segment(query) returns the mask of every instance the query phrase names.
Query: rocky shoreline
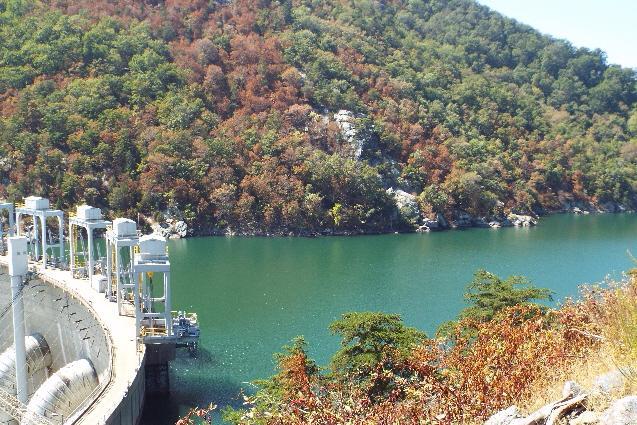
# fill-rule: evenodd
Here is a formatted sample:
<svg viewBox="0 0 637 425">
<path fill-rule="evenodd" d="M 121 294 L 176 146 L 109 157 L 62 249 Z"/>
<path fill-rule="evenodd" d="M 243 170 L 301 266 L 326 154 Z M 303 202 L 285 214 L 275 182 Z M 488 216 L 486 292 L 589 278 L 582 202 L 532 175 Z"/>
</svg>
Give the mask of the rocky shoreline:
<svg viewBox="0 0 637 425">
<path fill-rule="evenodd" d="M 577 206 L 566 209 L 562 209 L 551 211 L 544 211 L 540 214 L 531 213 L 523 214 L 510 213 L 494 217 L 475 217 L 463 212 L 458 212 L 450 219 L 439 213 L 433 218 L 424 218 L 411 230 L 404 230 L 399 231 L 391 230 L 374 232 L 326 228 L 317 232 L 313 231 L 249 232 L 243 232 L 228 228 L 222 229 L 214 228 L 196 230 L 188 225 L 183 219 L 169 218 L 161 222 L 150 222 L 150 226 L 153 231 L 169 239 L 178 239 L 190 237 L 220 236 L 233 237 L 310 237 L 333 236 L 350 236 L 399 233 L 424 233 L 459 229 L 478 228 L 488 228 L 497 229 L 507 227 L 530 227 L 538 225 L 543 217 L 558 214 L 574 214 L 579 215 L 617 213 L 630 213 L 635 212 L 615 203 L 615 208 L 609 209 L 599 208 L 583 209 Z"/>
</svg>

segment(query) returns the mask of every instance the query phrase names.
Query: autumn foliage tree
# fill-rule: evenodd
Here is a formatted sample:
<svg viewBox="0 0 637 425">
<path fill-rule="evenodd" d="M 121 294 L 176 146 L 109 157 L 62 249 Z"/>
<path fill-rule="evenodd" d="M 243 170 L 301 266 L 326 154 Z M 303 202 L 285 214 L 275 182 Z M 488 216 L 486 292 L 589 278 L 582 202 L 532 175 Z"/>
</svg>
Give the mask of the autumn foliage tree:
<svg viewBox="0 0 637 425">
<path fill-rule="evenodd" d="M 411 229 L 414 223 L 397 219 L 398 207 L 385 191 L 392 186 L 416 195 L 423 215 L 453 217 L 462 211 L 480 217 L 499 216 L 508 211 L 540 212 L 562 208 L 572 202 L 611 209 L 636 205 L 635 72 L 608 63 L 603 52 L 584 49 L 542 35 L 469 0 L 452 2 L 355 0 L 163 1 L 9 0 L 0 5 L 0 195 L 16 200 L 31 193 L 47 195 L 62 209 L 84 201 L 95 203 L 113 215 L 180 216 L 198 233 L 296 234 L 380 232 Z"/>
</svg>

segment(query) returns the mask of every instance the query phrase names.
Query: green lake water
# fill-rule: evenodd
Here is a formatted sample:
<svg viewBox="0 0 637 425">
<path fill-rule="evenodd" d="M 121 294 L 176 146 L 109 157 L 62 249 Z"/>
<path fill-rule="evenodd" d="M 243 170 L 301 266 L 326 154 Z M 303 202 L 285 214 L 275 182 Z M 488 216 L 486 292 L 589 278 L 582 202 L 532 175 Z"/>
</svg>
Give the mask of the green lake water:
<svg viewBox="0 0 637 425">
<path fill-rule="evenodd" d="M 143 424 L 172 424 L 188 406 L 216 403 L 221 406 L 242 404 L 237 396 L 242 388 L 250 389 L 249 381 L 271 375 L 275 371 L 272 355 L 297 335 L 303 335 L 308 343 L 311 355 L 323 366 L 338 347 L 338 339 L 328 333 L 327 325 L 343 313 L 353 311 L 381 311 L 401 314 L 406 323 L 432 334 L 440 323 L 454 318 L 464 305 L 463 293 L 475 270 L 483 268 L 502 276 L 517 274 L 529 277 L 536 285 L 553 289 L 557 304 L 567 296 L 576 296 L 579 284 L 600 282 L 607 276 L 618 278 L 632 265 L 627 249 L 637 254 L 637 214 L 579 216 L 561 215 L 543 218 L 535 228 L 475 229 L 425 234 L 307 238 L 195 238 L 170 242 L 169 250 L 172 268 L 173 307 L 198 312 L 202 332 L 199 356 L 193 359 L 183 352 L 171 366 L 171 395 L 169 399 L 147 399 Z"/>
</svg>

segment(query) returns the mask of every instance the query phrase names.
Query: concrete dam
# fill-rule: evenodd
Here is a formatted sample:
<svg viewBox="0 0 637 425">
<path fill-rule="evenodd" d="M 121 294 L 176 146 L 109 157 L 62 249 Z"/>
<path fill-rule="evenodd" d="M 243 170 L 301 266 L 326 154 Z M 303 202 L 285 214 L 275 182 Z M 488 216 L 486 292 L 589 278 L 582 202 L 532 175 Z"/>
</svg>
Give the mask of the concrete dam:
<svg viewBox="0 0 637 425">
<path fill-rule="evenodd" d="M 65 226 L 64 213 L 50 208 L 47 199 L 29 196 L 23 205 L 15 207 L 12 203 L 0 203 L 0 425 L 34 424 L 135 424 L 139 421 L 146 394 L 169 392 L 168 365 L 180 347 L 195 353 L 199 335 L 196 314 L 172 310 L 170 296 L 170 266 L 165 239 L 158 235 L 140 235 L 134 221 L 125 219 L 103 220 L 99 209 L 84 205 L 77 208 L 77 213 L 68 219 L 68 239 L 64 234 Z"/>
</svg>

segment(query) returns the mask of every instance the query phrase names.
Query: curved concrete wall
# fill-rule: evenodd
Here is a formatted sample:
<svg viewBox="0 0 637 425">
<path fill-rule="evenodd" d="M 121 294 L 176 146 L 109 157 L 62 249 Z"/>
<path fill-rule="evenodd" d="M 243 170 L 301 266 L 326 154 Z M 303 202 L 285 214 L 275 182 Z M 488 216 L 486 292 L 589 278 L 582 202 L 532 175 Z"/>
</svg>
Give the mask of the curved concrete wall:
<svg viewBox="0 0 637 425">
<path fill-rule="evenodd" d="M 31 281 L 24 288 L 25 324 L 27 334 L 41 333 L 50 346 L 52 365 L 46 372 L 30 385 L 32 394 L 43 381 L 70 363 L 85 359 L 90 359 L 100 385 L 91 394 L 90 399 L 85 401 L 70 419 L 68 423 L 105 423 L 111 425 L 135 424 L 139 421 L 145 394 L 144 351 L 127 353 L 132 350 L 128 346 L 121 355 L 131 356 L 133 365 L 132 376 L 129 368 L 120 380 L 128 375 L 125 391 L 106 390 L 113 377 L 113 349 L 110 335 L 114 329 L 110 329 L 107 322 L 112 319 L 107 318 L 101 319 L 90 305 L 95 306 L 95 300 L 81 299 L 75 291 L 67 291 L 53 277 L 49 283 L 37 278 Z M 9 279 L 6 268 L 0 265 L 0 354 L 13 344 L 11 310 L 5 311 L 11 300 Z M 115 391 L 114 399 L 102 400 L 101 395 L 103 391 Z M 100 403 L 109 405 L 96 408 Z M 85 410 L 91 414 L 82 414 Z M 121 387 L 121 382 L 116 387 Z"/>
<path fill-rule="evenodd" d="M 100 382 L 108 381 L 108 377 L 111 372 L 110 367 L 110 352 L 108 338 L 97 318 L 82 304 L 61 289 L 36 278 L 27 284 L 23 292 L 25 309 L 26 335 L 40 333 L 46 340 L 50 348 L 52 359 L 51 369 L 55 371 L 74 361 L 82 359 L 90 359 L 94 366 Z M 3 318 L 0 327 L 0 353 L 10 346 L 13 341 L 11 324 L 13 319 L 9 310 Z M 5 276 L 0 276 L 0 308 L 8 304 L 10 297 L 9 283 Z"/>
</svg>

